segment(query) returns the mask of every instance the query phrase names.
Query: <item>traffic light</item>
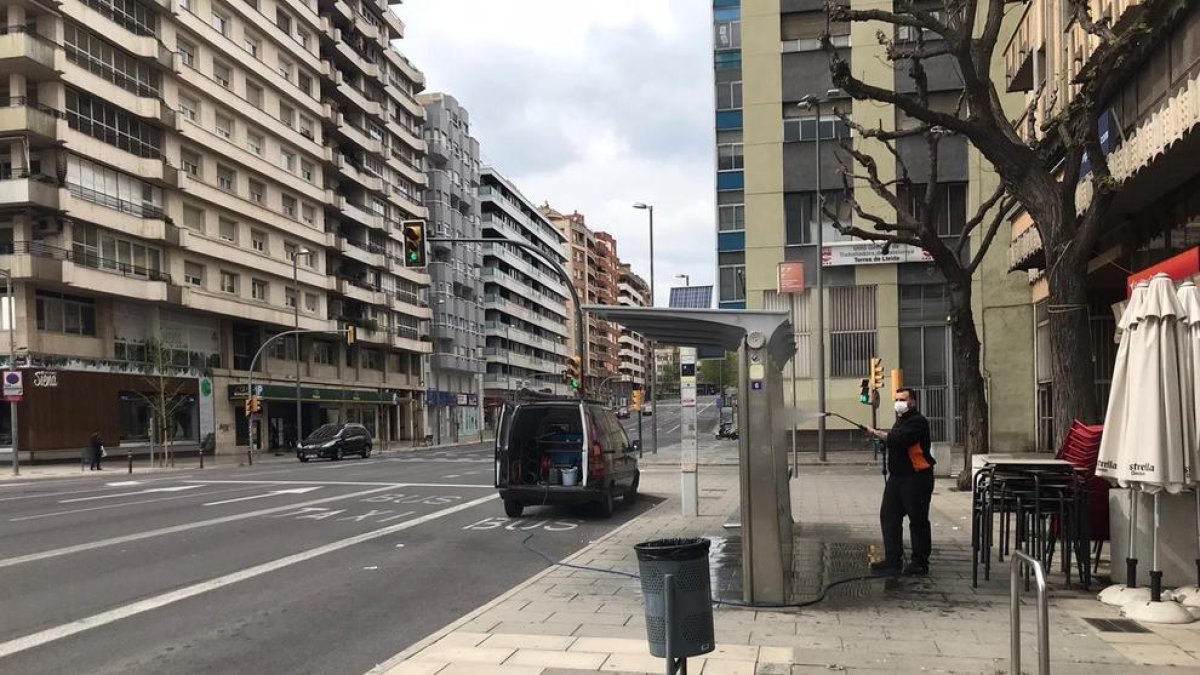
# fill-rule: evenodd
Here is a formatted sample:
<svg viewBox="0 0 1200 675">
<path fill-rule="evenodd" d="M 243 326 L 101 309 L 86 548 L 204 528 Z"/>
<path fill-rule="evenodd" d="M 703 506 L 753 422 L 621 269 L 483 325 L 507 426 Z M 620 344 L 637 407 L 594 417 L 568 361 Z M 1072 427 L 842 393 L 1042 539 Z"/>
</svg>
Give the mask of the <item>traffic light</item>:
<svg viewBox="0 0 1200 675">
<path fill-rule="evenodd" d="M 581 359 L 577 356 L 568 357 L 567 363 L 567 367 L 564 373 L 564 378 L 571 388 L 577 390 L 580 388 L 581 371 Z"/>
<path fill-rule="evenodd" d="M 247 417 L 260 413 L 262 408 L 260 398 L 257 396 L 250 396 L 245 403 L 245 413 Z"/>
<path fill-rule="evenodd" d="M 402 222 L 402 227 L 404 247 L 405 267 L 412 268 L 422 268 L 426 266 L 426 240 L 425 221 L 419 220 L 408 220 Z"/>
<path fill-rule="evenodd" d="M 883 362 L 881 358 L 877 357 L 872 357 L 870 363 L 870 388 L 874 390 L 878 390 L 882 388 L 883 384 Z"/>
<path fill-rule="evenodd" d="M 346 328 L 346 341 L 347 345 L 353 345 L 356 339 L 356 326 L 351 325 Z"/>
<path fill-rule="evenodd" d="M 632 403 L 634 408 L 639 411 L 641 410 L 643 403 L 643 399 L 644 395 L 642 390 L 634 390 L 632 393 Z"/>
<path fill-rule="evenodd" d="M 866 377 L 860 380 L 860 395 L 859 399 L 861 404 L 870 404 L 870 390 L 869 381 Z"/>
</svg>

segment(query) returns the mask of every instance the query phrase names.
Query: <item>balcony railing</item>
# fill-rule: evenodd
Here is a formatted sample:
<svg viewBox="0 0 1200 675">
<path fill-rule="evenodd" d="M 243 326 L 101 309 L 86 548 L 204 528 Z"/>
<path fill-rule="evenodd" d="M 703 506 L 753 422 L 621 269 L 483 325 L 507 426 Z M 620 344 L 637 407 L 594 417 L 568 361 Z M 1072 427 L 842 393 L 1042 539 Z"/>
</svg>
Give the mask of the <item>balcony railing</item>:
<svg viewBox="0 0 1200 675">
<path fill-rule="evenodd" d="M 28 254 L 58 260 L 69 261 L 81 266 L 131 277 L 138 277 L 150 281 L 171 283 L 171 275 L 160 270 L 149 268 L 99 256 L 95 254 L 45 244 L 39 241 L 20 240 L 0 247 L 0 254 Z"/>
<path fill-rule="evenodd" d="M 164 214 L 162 208 L 156 205 L 143 202 L 133 202 L 100 192 L 68 181 L 65 185 L 71 194 L 81 199 L 145 219 L 164 219 Z"/>
</svg>

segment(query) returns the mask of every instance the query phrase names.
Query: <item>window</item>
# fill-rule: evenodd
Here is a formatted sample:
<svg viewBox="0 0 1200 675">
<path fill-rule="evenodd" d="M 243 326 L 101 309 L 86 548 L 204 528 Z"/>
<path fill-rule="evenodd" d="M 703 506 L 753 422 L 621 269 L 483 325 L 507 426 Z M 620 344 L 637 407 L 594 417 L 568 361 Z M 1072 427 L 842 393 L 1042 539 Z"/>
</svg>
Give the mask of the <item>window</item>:
<svg viewBox="0 0 1200 675">
<path fill-rule="evenodd" d="M 248 33 L 245 33 L 243 39 L 243 45 L 245 50 L 254 58 L 260 58 L 261 46 L 261 41 L 258 37 Z"/>
<path fill-rule="evenodd" d="M 311 313 L 317 313 L 319 305 L 318 302 L 318 297 L 316 293 L 305 293 L 305 298 L 304 311 Z M 330 361 L 328 363 L 332 364 L 332 357 L 330 357 Z M 313 256 L 309 256 L 310 260 Z"/>
<path fill-rule="evenodd" d="M 159 97 L 161 79 L 157 70 L 145 61 L 136 57 L 100 35 L 70 21 L 65 21 L 63 25 L 63 45 L 67 59 L 105 80 L 139 96 Z"/>
<path fill-rule="evenodd" d="M 161 272 L 162 253 L 159 249 L 145 245 L 136 240 L 124 238 L 111 231 L 87 223 L 77 222 L 73 228 L 72 239 L 72 251 L 76 264 L 130 276 L 153 280 L 167 280 Z"/>
<path fill-rule="evenodd" d="M 737 231 L 745 229 L 745 208 L 744 204 L 726 204 L 718 206 L 718 215 L 719 231 Z"/>
<path fill-rule="evenodd" d="M 964 181 L 952 183 L 941 183 L 936 187 L 933 203 L 934 216 L 933 224 L 939 236 L 955 236 L 961 233 L 965 225 L 967 217 L 967 185 Z M 927 183 L 915 183 L 908 185 L 900 185 L 897 190 L 897 195 L 902 205 L 906 205 L 912 215 L 919 220 L 925 219 L 925 204 Z"/>
<path fill-rule="evenodd" d="M 228 38 L 229 32 L 229 18 L 224 14 L 215 10 L 211 14 L 211 26 L 220 33 Z"/>
<path fill-rule="evenodd" d="M 203 287 L 204 281 L 204 266 L 200 264 L 191 262 L 185 262 L 184 271 L 184 279 L 186 284 L 195 287 Z"/>
<path fill-rule="evenodd" d="M 876 354 L 876 290 L 874 286 L 847 286 L 829 288 L 830 310 L 830 377 L 861 377 L 868 370 L 870 358 Z"/>
<path fill-rule="evenodd" d="M 290 81 L 294 65 L 282 58 L 280 58 L 277 68 L 277 72 L 286 80 Z"/>
<path fill-rule="evenodd" d="M 301 218 L 304 223 L 310 225 L 314 225 L 316 212 L 315 208 L 309 204 L 303 204 L 301 211 Z"/>
<path fill-rule="evenodd" d="M 138 0 L 84 0 L 84 4 L 99 12 L 112 21 L 139 36 L 155 36 L 157 31 L 157 17 L 159 10 L 152 4 L 144 3 Z"/>
<path fill-rule="evenodd" d="M 286 35 L 291 35 L 292 31 L 292 18 L 281 8 L 277 8 L 276 13 L 276 26 Z"/>
<path fill-rule="evenodd" d="M 307 161 L 301 161 L 301 175 L 303 179 L 309 182 L 313 182 L 315 174 L 315 166 L 311 163 Z"/>
<path fill-rule="evenodd" d="M 239 279 L 237 274 L 232 273 L 225 271 L 221 271 L 220 275 L 221 281 L 221 292 L 229 294 L 237 294 L 238 290 L 238 283 Z"/>
<path fill-rule="evenodd" d="M 70 128 L 122 150 L 143 158 L 158 158 L 162 156 L 160 148 L 162 135 L 160 130 L 121 108 L 116 107 L 104 99 L 77 90 L 66 86 L 66 118 Z"/>
<path fill-rule="evenodd" d="M 816 214 L 817 206 L 813 204 L 813 192 L 790 192 L 784 194 L 786 245 L 816 244 Z M 822 191 L 823 203 L 819 208 L 823 243 L 854 240 L 852 236 L 843 234 L 837 228 L 834 219 L 830 217 L 830 211 L 837 216 L 837 222 L 846 225 L 852 224 L 853 217 L 852 196 L 840 191 Z"/>
<path fill-rule="evenodd" d="M 334 365 L 334 349 L 332 343 L 320 340 L 314 340 L 312 344 L 312 359 L 314 363 L 325 365 Z"/>
<path fill-rule="evenodd" d="M 718 145 L 718 171 L 736 170 L 744 169 L 743 147 L 743 143 L 730 143 Z"/>
<path fill-rule="evenodd" d="M 231 168 L 224 166 L 218 164 L 217 171 L 217 181 L 219 189 L 229 192 L 234 192 L 236 187 L 236 172 Z"/>
<path fill-rule="evenodd" d="M 267 236 L 265 232 L 252 229 L 251 232 L 251 240 L 253 249 L 258 252 L 262 253 L 266 253 L 267 245 Z"/>
<path fill-rule="evenodd" d="M 307 50 L 310 50 L 311 36 L 308 32 L 304 31 L 298 31 L 297 36 L 296 36 L 301 46 Z"/>
<path fill-rule="evenodd" d="M 717 110 L 733 110 L 742 108 L 742 81 L 736 81 L 734 82 L 725 82 L 717 83 L 716 88 L 716 100 Z"/>
<path fill-rule="evenodd" d="M 215 128 L 218 135 L 227 140 L 232 138 L 234 126 L 234 121 L 230 118 L 226 116 L 218 114 L 216 117 L 216 123 Z"/>
<path fill-rule="evenodd" d="M 196 124 L 199 108 L 199 102 L 192 98 L 184 96 L 180 97 L 179 111 L 184 118 Z"/>
<path fill-rule="evenodd" d="M 362 352 L 362 367 L 371 370 L 381 370 L 381 361 L 379 351 L 375 349 L 364 349 Z"/>
<path fill-rule="evenodd" d="M 200 173 L 201 159 L 199 153 L 185 149 L 181 151 L 181 164 L 184 172 L 193 177 L 200 177 Z"/>
<path fill-rule="evenodd" d="M 304 94 L 312 96 L 313 80 L 312 76 L 306 73 L 300 73 L 298 76 L 298 87 Z"/>
<path fill-rule="evenodd" d="M 67 155 L 66 188 L 76 197 L 143 218 L 163 218 L 161 189 L 135 177 L 75 155 Z"/>
<path fill-rule="evenodd" d="M 281 149 L 280 154 L 280 167 L 292 174 L 295 170 L 296 160 L 296 156 L 295 152 L 289 149 Z"/>
<path fill-rule="evenodd" d="M 251 201 L 262 205 L 265 201 L 265 185 L 259 181 L 251 180 L 249 182 L 249 193 Z"/>
<path fill-rule="evenodd" d="M 805 118 L 789 118 L 784 120 L 784 142 L 816 141 L 818 130 L 822 140 L 830 140 L 848 138 L 852 136 L 851 129 L 841 120 L 835 117 L 831 118 L 822 118 L 819 122 L 814 116 Z"/>
<path fill-rule="evenodd" d="M 253 106 L 261 110 L 263 107 L 263 88 L 256 84 L 248 82 L 246 86 L 246 100 Z"/>
<path fill-rule="evenodd" d="M 266 281 L 258 279 L 252 279 L 252 299 L 263 302 L 268 302 L 269 285 Z"/>
<path fill-rule="evenodd" d="M 295 110 L 291 107 L 281 102 L 279 116 L 280 121 L 290 128 L 294 127 L 295 123 Z"/>
<path fill-rule="evenodd" d="M 180 61 L 184 65 L 195 69 L 195 61 L 196 47 L 192 43 L 182 40 L 177 40 L 177 48 Z"/>
<path fill-rule="evenodd" d="M 297 202 L 296 198 L 289 195 L 283 195 L 281 201 L 282 212 L 285 216 L 294 220 L 297 215 Z"/>
<path fill-rule="evenodd" d="M 742 61 L 741 56 L 741 50 L 735 51 L 717 52 L 714 56 L 714 66 L 716 70 L 740 69 Z"/>
<path fill-rule="evenodd" d="M 295 289 L 291 288 L 287 288 L 285 291 L 285 306 L 289 308 L 295 308 L 297 305 L 297 293 Z"/>
<path fill-rule="evenodd" d="M 222 88 L 230 89 L 232 85 L 232 69 L 227 65 L 214 61 L 213 72 L 213 78 Z"/>
<path fill-rule="evenodd" d="M 264 148 L 265 140 L 263 135 L 252 131 L 247 133 L 247 149 L 251 152 L 257 155 L 262 156 L 264 152 Z"/>
<path fill-rule="evenodd" d="M 223 240 L 230 242 L 237 243 L 238 224 L 234 221 L 222 217 L 219 221 L 219 237 Z"/>
<path fill-rule="evenodd" d="M 314 122 L 311 118 L 304 116 L 300 116 L 299 121 L 299 133 L 310 140 L 315 140 Z"/>
<path fill-rule="evenodd" d="M 183 224 L 186 228 L 203 233 L 205 221 L 205 213 L 203 209 L 186 203 L 183 207 Z"/>
<path fill-rule="evenodd" d="M 43 291 L 36 291 L 36 320 L 38 330 L 85 336 L 96 336 L 96 318 L 95 301 L 91 299 Z"/>
<path fill-rule="evenodd" d="M 719 301 L 728 301 L 745 300 L 746 294 L 745 269 L 745 253 L 740 252 L 724 252 L 718 253 L 719 278 Z"/>
<path fill-rule="evenodd" d="M 714 48 L 719 50 L 734 49 L 739 49 L 741 46 L 741 26 L 740 21 L 726 21 L 714 23 Z"/>
</svg>

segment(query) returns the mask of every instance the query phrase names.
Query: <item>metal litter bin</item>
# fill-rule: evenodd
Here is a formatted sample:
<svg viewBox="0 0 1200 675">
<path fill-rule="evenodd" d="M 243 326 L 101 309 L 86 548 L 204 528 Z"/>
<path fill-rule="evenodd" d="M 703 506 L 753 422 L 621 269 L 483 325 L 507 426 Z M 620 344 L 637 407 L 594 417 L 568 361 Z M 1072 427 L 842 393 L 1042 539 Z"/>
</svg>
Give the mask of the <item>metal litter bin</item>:
<svg viewBox="0 0 1200 675">
<path fill-rule="evenodd" d="M 651 654 L 658 658 L 680 659 L 712 652 L 715 647 L 708 553 L 711 541 L 701 538 L 688 539 L 664 539 L 635 544 L 639 565 L 647 634 Z"/>
</svg>

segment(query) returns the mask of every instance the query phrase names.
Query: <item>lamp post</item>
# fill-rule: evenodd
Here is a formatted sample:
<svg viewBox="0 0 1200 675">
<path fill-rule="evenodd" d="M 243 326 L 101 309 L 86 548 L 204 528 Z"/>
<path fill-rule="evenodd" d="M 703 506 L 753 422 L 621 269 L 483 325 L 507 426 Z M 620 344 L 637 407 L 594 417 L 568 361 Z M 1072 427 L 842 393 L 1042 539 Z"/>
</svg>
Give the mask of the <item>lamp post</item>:
<svg viewBox="0 0 1200 675">
<path fill-rule="evenodd" d="M 6 310 L 7 316 L 9 340 L 9 370 L 16 370 L 15 327 L 15 317 L 14 292 L 11 274 L 11 270 L 7 271 L 0 270 L 5 279 L 5 291 L 7 306 Z M 13 475 L 20 475 L 20 465 L 18 449 L 18 415 L 17 404 L 15 400 L 9 402 L 11 445 L 12 456 L 11 461 Z"/>
<path fill-rule="evenodd" d="M 818 411 L 823 413 L 826 409 L 826 385 L 824 303 L 823 257 L 824 238 L 823 233 L 823 219 L 821 205 L 822 180 L 821 131 L 821 104 L 842 93 L 837 89 L 831 89 L 826 92 L 825 101 L 814 95 L 807 95 L 801 99 L 799 105 L 805 109 L 814 111 L 816 120 L 815 158 L 816 172 L 815 195 L 813 201 L 813 209 L 816 227 L 816 245 L 817 249 L 816 262 L 817 328 L 817 339 L 818 380 L 817 399 Z M 826 418 L 823 414 L 817 417 L 818 429 L 818 461 L 826 462 Z"/>
<path fill-rule="evenodd" d="M 295 332 L 295 373 L 296 377 L 295 392 L 296 436 L 295 441 L 297 445 L 303 439 L 302 418 L 301 387 L 301 333 Z M 297 250 L 292 258 L 294 303 L 294 329 L 299 332 L 299 307 L 301 300 L 301 293 L 298 283 L 298 262 L 301 256 L 311 259 L 312 251 L 308 249 L 303 248 Z"/>
<path fill-rule="evenodd" d="M 654 260 L 654 205 L 639 202 L 634 204 L 633 208 L 648 211 L 649 235 L 650 290 L 651 292 L 650 307 L 656 306 L 655 291 Z M 652 370 L 651 387 L 652 444 L 653 453 L 657 454 L 658 448 L 658 421 L 656 405 L 658 396 L 658 379 L 657 366 Z M 654 353 L 654 343 L 652 343 L 651 352 Z"/>
</svg>

